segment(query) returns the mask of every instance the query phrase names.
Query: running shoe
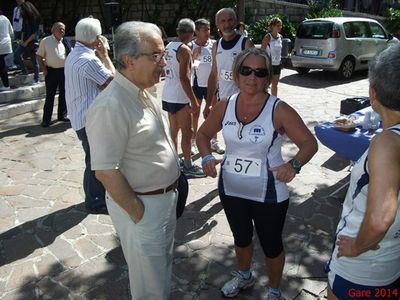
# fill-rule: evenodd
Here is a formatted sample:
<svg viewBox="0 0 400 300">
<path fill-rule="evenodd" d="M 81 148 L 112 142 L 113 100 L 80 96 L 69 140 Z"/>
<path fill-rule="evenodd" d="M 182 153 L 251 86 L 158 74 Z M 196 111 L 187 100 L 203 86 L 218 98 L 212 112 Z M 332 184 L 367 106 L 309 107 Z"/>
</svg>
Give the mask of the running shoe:
<svg viewBox="0 0 400 300">
<path fill-rule="evenodd" d="M 234 275 L 234 278 L 225 283 L 221 290 L 223 296 L 228 298 L 232 298 L 238 295 L 240 291 L 245 290 L 252 287 L 255 283 L 255 279 L 253 275 L 251 275 L 249 279 L 245 279 L 241 276 L 239 272 L 235 271 L 231 273 Z"/>
</svg>

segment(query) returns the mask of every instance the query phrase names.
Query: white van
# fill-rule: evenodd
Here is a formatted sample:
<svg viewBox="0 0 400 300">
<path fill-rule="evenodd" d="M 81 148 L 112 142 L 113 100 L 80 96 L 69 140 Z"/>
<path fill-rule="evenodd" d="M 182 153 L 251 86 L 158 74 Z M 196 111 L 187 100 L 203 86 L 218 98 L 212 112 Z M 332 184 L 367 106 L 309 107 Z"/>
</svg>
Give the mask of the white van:
<svg viewBox="0 0 400 300">
<path fill-rule="evenodd" d="M 311 69 L 320 69 L 332 71 L 337 71 L 339 75 L 342 79 L 348 79 L 352 76 L 354 71 L 368 68 L 368 61 L 378 53 L 394 43 L 399 43 L 398 39 L 393 37 L 380 23 L 375 20 L 366 18 L 334 17 L 330 18 L 309 19 L 302 22 L 298 27 L 294 47 L 291 58 L 293 67 L 301 74 L 305 74 Z"/>
</svg>

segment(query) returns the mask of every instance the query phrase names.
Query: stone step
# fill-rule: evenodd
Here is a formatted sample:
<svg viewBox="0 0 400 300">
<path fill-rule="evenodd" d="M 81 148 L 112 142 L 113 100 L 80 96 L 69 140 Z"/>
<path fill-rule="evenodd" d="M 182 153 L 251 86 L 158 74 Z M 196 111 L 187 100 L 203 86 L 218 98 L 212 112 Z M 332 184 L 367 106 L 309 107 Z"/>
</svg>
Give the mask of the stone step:
<svg viewBox="0 0 400 300">
<path fill-rule="evenodd" d="M 20 87 L 24 86 L 31 85 L 34 79 L 34 75 L 33 74 L 23 75 L 17 74 L 21 71 L 10 71 L 9 74 L 9 83 L 11 87 Z M 40 73 L 40 81 L 44 81 L 44 78 L 43 73 Z"/>
<path fill-rule="evenodd" d="M 13 103 L 11 102 L 18 101 L 25 101 L 39 98 L 40 97 L 44 96 L 46 91 L 44 82 L 39 82 L 38 84 L 32 85 L 28 85 L 15 88 L 11 85 L 11 89 L 7 91 L 0 92 L 0 104 Z"/>
<path fill-rule="evenodd" d="M 4 104 L 0 104 L 0 120 L 3 120 L 11 118 L 18 115 L 27 113 L 42 109 L 45 101 L 45 97 L 40 97 L 42 98 L 27 100 L 15 100 L 11 102 Z M 58 102 L 58 96 L 56 96 L 55 105 L 56 106 Z"/>
</svg>

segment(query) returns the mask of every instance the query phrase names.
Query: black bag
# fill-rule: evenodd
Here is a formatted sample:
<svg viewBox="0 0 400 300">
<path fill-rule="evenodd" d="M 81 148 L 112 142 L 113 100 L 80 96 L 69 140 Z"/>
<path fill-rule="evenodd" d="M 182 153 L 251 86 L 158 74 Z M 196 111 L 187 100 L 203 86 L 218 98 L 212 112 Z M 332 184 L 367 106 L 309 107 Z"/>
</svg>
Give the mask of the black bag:
<svg viewBox="0 0 400 300">
<path fill-rule="evenodd" d="M 348 98 L 344 100 L 341 101 L 340 108 L 340 114 L 345 114 L 347 115 L 359 110 L 367 107 L 370 106 L 370 102 L 368 97 L 355 97 L 353 98 Z"/>
<path fill-rule="evenodd" d="M 178 179 L 178 189 L 177 187 L 178 192 L 178 196 L 176 210 L 176 217 L 177 219 L 181 217 L 184 211 L 188 195 L 189 189 L 188 181 L 184 173 L 182 171 L 181 174 L 179 178 Z"/>
</svg>

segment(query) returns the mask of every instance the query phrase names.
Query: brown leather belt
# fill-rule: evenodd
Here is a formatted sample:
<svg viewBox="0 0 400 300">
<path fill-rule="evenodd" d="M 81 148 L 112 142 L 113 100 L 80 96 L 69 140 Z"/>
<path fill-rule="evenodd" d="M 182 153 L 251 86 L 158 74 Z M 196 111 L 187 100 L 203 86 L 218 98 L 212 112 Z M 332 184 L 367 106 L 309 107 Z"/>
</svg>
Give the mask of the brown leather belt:
<svg viewBox="0 0 400 300">
<path fill-rule="evenodd" d="M 175 181 L 175 182 L 168 186 L 168 187 L 151 191 L 147 192 L 134 192 L 138 195 L 154 195 L 163 194 L 168 192 L 172 190 L 177 188 L 178 184 L 178 180 Z"/>
</svg>

